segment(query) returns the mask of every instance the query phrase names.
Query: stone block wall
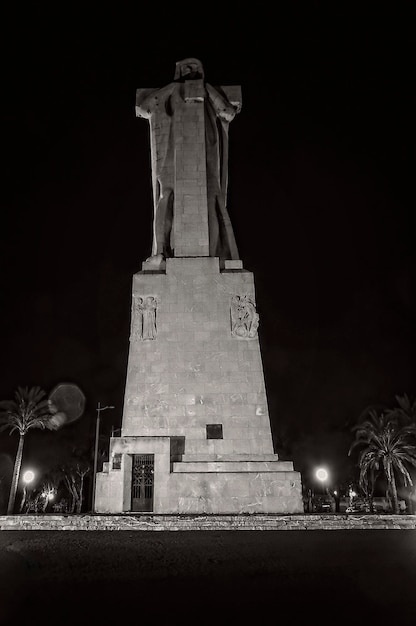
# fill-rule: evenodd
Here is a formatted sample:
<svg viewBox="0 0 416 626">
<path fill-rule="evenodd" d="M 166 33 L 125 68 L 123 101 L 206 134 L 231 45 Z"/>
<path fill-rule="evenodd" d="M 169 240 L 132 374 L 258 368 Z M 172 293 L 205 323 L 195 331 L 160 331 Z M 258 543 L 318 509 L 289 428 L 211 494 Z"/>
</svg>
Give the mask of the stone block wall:
<svg viewBox="0 0 416 626">
<path fill-rule="evenodd" d="M 182 106 L 175 116 L 175 190 L 173 227 L 174 231 L 173 242 L 176 257 L 209 257 L 208 214 L 207 197 L 206 162 L 204 107 L 203 102 L 193 102 L 192 106 Z"/>
<path fill-rule="evenodd" d="M 303 513 L 303 504 L 299 495 L 301 491 L 300 476 L 297 472 L 259 472 L 253 471 L 235 472 L 227 472 L 203 473 L 191 472 L 184 474 L 173 474 L 172 479 L 178 497 L 175 501 L 170 503 L 170 510 L 175 513 L 215 514 L 222 513 L 237 514 L 261 512 L 266 513 Z"/>
<path fill-rule="evenodd" d="M 302 513 L 301 479 L 290 461 L 279 462 L 273 448 L 260 349 L 257 331 L 258 317 L 255 307 L 255 291 L 252 273 L 244 270 L 240 261 L 226 261 L 224 270 L 220 270 L 219 258 L 167 258 L 165 270 L 157 271 L 144 264 L 145 269 L 134 276 L 130 347 L 121 437 L 111 439 L 110 462 L 97 477 L 96 511 L 100 513 L 131 511 L 132 455 L 154 454 L 153 512 L 175 514 Z M 184 437 L 184 445 L 177 459 L 170 455 L 173 437 Z M 114 454 L 121 455 L 121 466 L 118 470 L 111 464 Z"/>
<path fill-rule="evenodd" d="M 244 338 L 231 336 L 231 299 L 236 295 L 247 295 L 255 302 L 253 273 L 241 269 L 220 272 L 218 258 L 167 258 L 166 272 L 140 272 L 133 277 L 133 302 L 132 327 L 122 429 L 122 436 L 186 436 L 185 453 L 190 454 L 215 454 L 234 453 L 271 454 L 273 449 L 262 364 L 258 337 Z M 138 297 L 144 299 L 150 296 L 157 302 L 155 339 L 144 339 L 137 331 L 142 313 L 133 304 Z M 222 424 L 224 439 L 207 439 L 206 424 Z"/>
<path fill-rule="evenodd" d="M 131 460 L 133 454 L 154 454 L 154 490 L 153 509 L 154 513 L 187 514 L 206 514 L 225 513 L 235 514 L 260 512 L 265 513 L 303 513 L 300 474 L 294 471 L 292 462 L 266 461 L 249 461 L 243 460 L 216 462 L 182 462 L 170 463 L 170 437 L 122 437 L 112 439 L 110 446 L 110 462 L 102 473 L 97 473 L 96 504 L 95 510 L 99 513 L 118 513 L 131 511 Z M 112 469 L 112 459 L 115 454 L 122 454 L 122 461 L 120 470 Z"/>
</svg>

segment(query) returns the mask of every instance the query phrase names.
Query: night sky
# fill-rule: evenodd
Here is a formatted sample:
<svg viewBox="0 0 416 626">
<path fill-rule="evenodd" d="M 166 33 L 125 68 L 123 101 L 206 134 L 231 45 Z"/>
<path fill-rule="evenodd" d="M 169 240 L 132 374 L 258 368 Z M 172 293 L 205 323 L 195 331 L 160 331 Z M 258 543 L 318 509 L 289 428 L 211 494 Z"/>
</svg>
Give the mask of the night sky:
<svg viewBox="0 0 416 626">
<path fill-rule="evenodd" d="M 260 324 L 260 336 L 274 441 L 282 458 L 294 458 L 296 468 L 308 472 L 314 463 L 326 463 L 338 481 L 342 479 L 349 441 L 349 429 L 368 404 L 394 404 L 395 394 L 415 395 L 415 234 L 413 168 L 414 157 L 411 16 L 357 3 L 333 6 L 317 2 L 273 14 L 259 3 L 253 14 L 212 7 L 204 19 L 182 8 L 167 12 L 129 15 L 61 18 L 39 13 L 9 19 L 4 43 L 2 140 L 3 166 L 1 247 L 1 358 L 0 399 L 10 399 L 18 386 L 39 385 L 49 393 L 60 381 L 78 384 L 88 398 L 84 417 L 54 433 L 32 432 L 27 439 L 24 461 L 46 470 L 74 447 L 92 446 L 97 401 L 117 408 L 102 415 L 103 434 L 120 425 L 127 363 L 132 276 L 151 253 L 152 211 L 148 121 L 135 118 L 135 90 L 139 87 L 162 87 L 173 80 L 175 62 L 191 55 L 203 61 L 206 81 L 214 85 L 242 85 L 243 109 L 230 126 L 229 211 L 244 267 L 254 273 Z M 0 449 L 14 457 L 18 437 L 1 434 Z"/>
</svg>

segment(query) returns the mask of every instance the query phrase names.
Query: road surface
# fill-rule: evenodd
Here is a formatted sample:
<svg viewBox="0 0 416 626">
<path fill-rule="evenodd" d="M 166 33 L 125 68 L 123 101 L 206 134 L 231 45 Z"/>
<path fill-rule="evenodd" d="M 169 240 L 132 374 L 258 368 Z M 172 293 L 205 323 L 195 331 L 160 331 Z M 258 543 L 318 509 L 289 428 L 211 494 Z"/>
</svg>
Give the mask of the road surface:
<svg viewBox="0 0 416 626">
<path fill-rule="evenodd" d="M 399 530 L 292 531 L 202 531 L 198 532 L 124 531 L 0 531 L 0 625 L 65 625 L 150 624 L 158 626 L 252 625 L 257 626 L 280 624 L 388 624 L 416 624 L 416 530 Z"/>
</svg>

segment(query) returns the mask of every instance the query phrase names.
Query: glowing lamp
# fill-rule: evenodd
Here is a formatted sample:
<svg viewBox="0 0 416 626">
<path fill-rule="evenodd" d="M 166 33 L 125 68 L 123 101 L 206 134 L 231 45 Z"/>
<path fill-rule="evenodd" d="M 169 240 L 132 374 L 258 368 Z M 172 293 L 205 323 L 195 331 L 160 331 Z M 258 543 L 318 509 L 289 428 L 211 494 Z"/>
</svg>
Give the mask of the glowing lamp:
<svg viewBox="0 0 416 626">
<path fill-rule="evenodd" d="M 315 474 L 317 479 L 323 482 L 327 480 L 328 478 L 328 474 L 327 470 L 323 468 L 320 468 L 316 470 L 316 474 Z"/>
<path fill-rule="evenodd" d="M 23 478 L 23 480 L 25 484 L 29 484 L 30 483 L 34 480 L 35 476 L 34 472 L 32 470 L 28 470 L 24 473 Z"/>
</svg>

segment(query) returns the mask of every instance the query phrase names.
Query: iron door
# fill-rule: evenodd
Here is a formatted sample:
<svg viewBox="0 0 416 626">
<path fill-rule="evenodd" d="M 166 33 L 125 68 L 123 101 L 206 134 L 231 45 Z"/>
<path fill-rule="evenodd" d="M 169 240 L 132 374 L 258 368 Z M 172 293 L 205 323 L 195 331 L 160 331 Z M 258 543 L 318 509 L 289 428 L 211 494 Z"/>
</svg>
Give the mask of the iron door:
<svg viewBox="0 0 416 626">
<path fill-rule="evenodd" d="M 154 454 L 142 454 L 140 455 L 133 455 L 132 470 L 132 482 L 131 493 L 132 497 L 131 506 L 131 511 L 144 512 L 153 512 L 154 471 Z"/>
</svg>

